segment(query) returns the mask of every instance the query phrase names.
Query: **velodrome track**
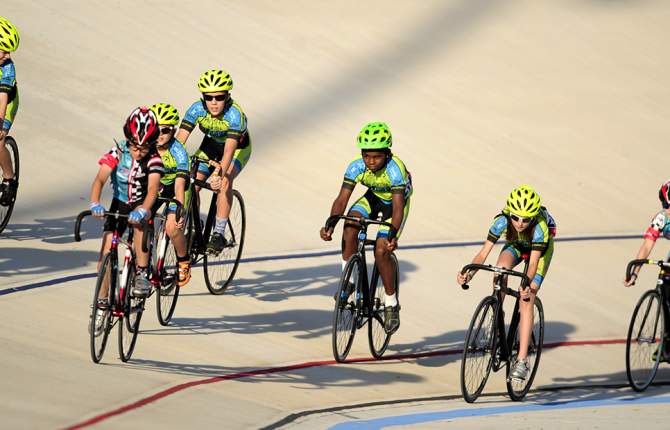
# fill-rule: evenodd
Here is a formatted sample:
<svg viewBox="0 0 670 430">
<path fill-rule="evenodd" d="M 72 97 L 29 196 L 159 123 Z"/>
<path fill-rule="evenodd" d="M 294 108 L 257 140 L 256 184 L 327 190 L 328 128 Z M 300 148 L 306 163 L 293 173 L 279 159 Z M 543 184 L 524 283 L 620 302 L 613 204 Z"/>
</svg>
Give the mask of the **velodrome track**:
<svg viewBox="0 0 670 430">
<path fill-rule="evenodd" d="M 663 1 L 434 1 L 389 6 L 388 2 L 213 2 L 34 2 L 9 0 L 1 11 L 21 29 L 21 46 L 15 55 L 22 102 L 13 132 L 21 147 L 22 175 L 16 210 L 0 241 L 0 347 L 3 357 L 0 411 L 5 428 L 172 428 L 180 426 L 247 428 L 284 425 L 299 428 L 411 426 L 485 428 L 504 424 L 514 427 L 627 427 L 667 421 L 667 386 L 661 384 L 638 396 L 625 387 L 623 339 L 634 303 L 656 275 L 649 269 L 632 290 L 621 287 L 622 271 L 639 246 L 638 236 L 658 207 L 656 188 L 669 175 L 660 159 L 666 147 L 670 109 L 669 59 L 663 55 L 670 7 Z M 233 94 L 247 112 L 254 141 L 252 160 L 236 185 L 246 199 L 249 225 L 244 262 L 228 295 L 213 297 L 206 292 L 200 267 L 180 299 L 172 326 L 162 327 L 155 321 L 151 299 L 132 361 L 120 363 L 110 342 L 101 366 L 90 363 L 86 328 L 99 233 L 94 222 L 86 224 L 87 240 L 74 244 L 71 234 L 74 215 L 88 206 L 88 192 L 98 158 L 120 134 L 122 121 L 134 105 L 170 100 L 182 111 L 197 98 L 194 82 L 204 69 L 221 65 L 236 79 Z M 340 265 L 332 244 L 323 244 L 317 237 L 347 162 L 355 156 L 354 135 L 364 122 L 379 119 L 389 123 L 394 133 L 394 149 L 412 171 L 416 190 L 401 249 L 402 325 L 387 353 L 389 360 L 370 363 L 364 335 L 355 339 L 351 364 L 333 365 L 330 345 L 332 298 Z M 543 292 L 548 343 L 533 392 L 522 405 L 505 399 L 503 377 L 493 374 L 480 402 L 467 406 L 458 396 L 459 351 L 472 310 L 488 289 L 484 275 L 465 293 L 453 283 L 456 271 L 471 258 L 510 188 L 524 182 L 534 184 L 559 223 L 559 237 L 588 239 L 559 242 Z M 663 258 L 668 245 L 661 240 L 652 255 Z M 668 368 L 661 368 L 657 382 L 670 381 Z M 188 148 L 196 149 L 199 136 L 193 135 Z"/>
</svg>

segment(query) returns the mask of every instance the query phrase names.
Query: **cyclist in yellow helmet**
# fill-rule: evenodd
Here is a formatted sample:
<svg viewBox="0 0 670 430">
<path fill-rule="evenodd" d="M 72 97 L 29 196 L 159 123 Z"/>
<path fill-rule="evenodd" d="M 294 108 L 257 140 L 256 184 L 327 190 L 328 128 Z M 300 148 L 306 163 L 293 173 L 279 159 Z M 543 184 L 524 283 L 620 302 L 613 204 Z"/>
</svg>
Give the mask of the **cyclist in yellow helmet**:
<svg viewBox="0 0 670 430">
<path fill-rule="evenodd" d="M 389 237 L 389 227 L 380 227 L 377 237 L 374 252 L 377 265 L 385 288 L 384 327 L 388 333 L 396 332 L 400 325 L 398 300 L 394 285 L 394 267 L 389 253 L 395 250 L 409 212 L 412 190 L 410 174 L 401 160 L 391 152 L 392 134 L 387 124 L 380 122 L 371 122 L 364 126 L 358 135 L 358 148 L 362 151 L 360 155 L 350 163 L 346 170 L 339 194 L 334 201 L 331 208 L 331 215 L 343 215 L 356 183 L 360 183 L 368 187 L 367 192 L 354 203 L 349 210 L 349 216 L 381 219 L 392 224 L 396 232 L 395 237 Z M 357 241 L 357 229 L 354 223 L 345 223 L 342 242 L 342 269 L 348 260 L 356 251 Z M 319 236 L 326 241 L 332 240 L 333 229 L 322 227 Z"/>
<path fill-rule="evenodd" d="M 161 186 L 160 197 L 177 199 L 185 208 L 188 197 L 186 191 L 188 185 L 190 170 L 189 156 L 184 146 L 175 139 L 176 126 L 179 122 L 179 114 L 176 108 L 170 104 L 159 103 L 150 107 L 157 117 L 160 133 L 156 142 L 156 149 L 162 160 L 165 172 L 161 180 Z M 178 276 L 176 282 L 179 287 L 185 286 L 191 278 L 190 259 L 187 253 L 187 247 L 185 235 L 183 229 L 185 220 L 183 216 L 177 224 L 175 214 L 176 206 L 170 205 L 166 226 L 166 231 L 175 249 L 178 265 Z M 152 213 L 156 213 L 163 202 L 159 200 L 153 206 Z"/>
<path fill-rule="evenodd" d="M 523 185 L 511 191 L 507 199 L 506 205 L 502 212 L 494 218 L 484 245 L 471 261 L 475 264 L 483 264 L 497 241 L 505 232 L 506 242 L 498 258 L 496 266 L 512 269 L 524 259 L 529 259 L 527 275 L 531 280 L 530 288 L 521 291 L 521 297 L 530 301 L 519 300 L 520 319 L 519 328 L 520 340 L 518 361 L 510 376 L 516 379 L 527 379 L 529 368 L 526 358 L 533 322 L 533 309 L 535 297 L 547 273 L 553 254 L 554 237 L 556 233 L 556 224 L 553 218 L 541 204 L 540 196 L 529 185 Z M 456 282 L 462 286 L 472 278 L 474 271 L 463 274 L 459 271 Z"/>
<path fill-rule="evenodd" d="M 18 181 L 15 177 L 10 155 L 5 146 L 5 137 L 9 131 L 16 115 L 19 104 L 19 97 L 14 63 L 10 54 L 18 48 L 20 39 L 18 31 L 15 26 L 4 17 L 0 17 L 0 169 L 2 173 L 2 182 L 0 186 L 0 205 L 8 206 L 14 202 L 18 186 Z"/>
<path fill-rule="evenodd" d="M 224 234 L 232 202 L 233 181 L 245 166 L 251 156 L 251 142 L 247 128 L 247 118 L 241 108 L 229 95 L 234 83 L 229 73 L 221 69 L 211 69 L 202 74 L 197 85 L 202 95 L 202 99 L 193 103 L 186 113 L 181 123 L 176 139 L 184 144 L 197 124 L 205 135 L 199 149 L 194 155 L 200 158 L 218 161 L 222 164 L 222 178 L 211 178 L 212 185 L 215 189 L 220 187 L 222 192 L 218 192 L 216 218 L 212 235 L 206 248 L 209 254 L 218 254 L 227 245 Z M 205 179 L 210 175 L 212 170 L 201 164 L 198 173 L 198 179 Z"/>
</svg>

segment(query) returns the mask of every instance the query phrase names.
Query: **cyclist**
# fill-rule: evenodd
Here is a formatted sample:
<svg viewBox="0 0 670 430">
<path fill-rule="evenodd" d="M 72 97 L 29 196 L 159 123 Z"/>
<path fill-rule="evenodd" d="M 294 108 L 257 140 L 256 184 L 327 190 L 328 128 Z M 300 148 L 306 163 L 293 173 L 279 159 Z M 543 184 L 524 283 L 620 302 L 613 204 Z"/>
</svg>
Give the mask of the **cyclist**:
<svg viewBox="0 0 670 430">
<path fill-rule="evenodd" d="M 647 259 L 649 256 L 657 240 L 660 236 L 670 239 L 670 179 L 662 184 L 658 194 L 662 209 L 655 215 L 646 231 L 641 245 L 637 254 L 636 259 Z M 662 361 L 670 362 L 670 327 L 665 327 L 664 340 L 665 349 L 661 357 Z M 624 279 L 623 284 L 627 287 L 634 285 L 641 266 L 637 266 L 633 271 L 629 280 Z M 665 305 L 663 305 L 664 321 L 670 321 L 670 313 Z M 670 286 L 663 283 L 664 296 L 670 297 Z M 652 360 L 656 360 L 657 351 L 652 355 Z"/>
<path fill-rule="evenodd" d="M 387 124 L 380 122 L 372 122 L 365 125 L 358 134 L 357 142 L 362 154 L 351 162 L 346 170 L 340 192 L 332 204 L 331 216 L 343 214 L 354 188 L 358 182 L 368 187 L 368 191 L 352 205 L 348 212 L 349 216 L 377 219 L 380 215 L 383 220 L 392 224 L 396 232 L 393 236 L 389 236 L 389 228 L 384 226 L 379 229 L 374 250 L 375 258 L 385 289 L 384 311 L 385 321 L 385 330 L 389 333 L 395 332 L 400 326 L 398 301 L 394 286 L 394 269 L 390 254 L 395 249 L 409 212 L 412 190 L 410 174 L 401 160 L 391 152 L 392 134 Z M 344 269 L 346 262 L 356 251 L 358 230 L 355 224 L 349 222 L 344 225 L 342 244 L 342 268 Z M 322 227 L 319 236 L 326 241 L 332 240 L 333 229 Z"/>
<path fill-rule="evenodd" d="M 0 16 L 0 168 L 2 172 L 2 182 L 0 186 L 0 206 L 10 206 L 15 200 L 18 187 L 18 180 L 14 176 L 12 162 L 9 152 L 5 146 L 5 139 L 15 118 L 19 104 L 19 97 L 14 63 L 10 54 L 18 48 L 20 39 L 18 29 L 5 18 Z"/>
<path fill-rule="evenodd" d="M 149 218 L 160 187 L 160 179 L 164 171 L 162 161 L 155 148 L 155 144 L 160 132 L 156 116 L 148 107 L 137 107 L 128 117 L 124 126 L 125 139 L 118 142 L 109 152 L 99 159 L 99 170 L 93 182 L 90 199 L 90 210 L 95 217 L 104 217 L 105 208 L 100 201 L 103 186 L 110 177 L 113 190 L 113 198 L 109 211 L 127 214 L 129 218 L 106 218 L 99 262 L 110 249 L 113 231 L 118 230 L 122 235 L 129 223 L 134 227 L 134 245 L 136 253 L 137 275 L 132 293 L 136 297 L 147 297 L 151 290 L 148 265 L 148 254 L 143 251 L 141 247 L 143 232 L 138 226 L 141 221 Z M 101 291 L 101 297 L 107 297 L 107 285 Z"/>
<path fill-rule="evenodd" d="M 553 254 L 556 223 L 545 207 L 541 206 L 540 196 L 528 185 L 523 185 L 512 190 L 507 199 L 506 205 L 502 212 L 494 218 L 484 245 L 471 261 L 475 264 L 483 264 L 497 241 L 505 232 L 506 242 L 498 258 L 496 266 L 512 269 L 524 259 L 529 259 L 527 275 L 531 281 L 531 287 L 520 291 L 519 310 L 520 314 L 519 329 L 520 340 L 518 361 L 510 376 L 516 379 L 526 379 L 529 371 L 527 360 L 528 347 L 533 324 L 535 297 L 547 273 Z M 457 282 L 461 285 L 468 283 L 476 271 L 471 271 L 465 274 L 458 273 Z"/>
<path fill-rule="evenodd" d="M 157 118 L 160 131 L 156 144 L 156 149 L 162 160 L 164 168 L 164 174 L 161 180 L 161 187 L 160 196 L 166 198 L 174 198 L 185 206 L 186 202 L 190 171 L 189 156 L 184 146 L 178 141 L 174 137 L 179 119 L 179 114 L 175 107 L 169 104 L 159 103 L 150 107 Z M 166 225 L 166 231 L 175 248 L 178 265 L 178 274 L 177 285 L 181 287 L 187 284 L 191 278 L 190 269 L 190 259 L 187 253 L 187 246 L 184 231 L 184 217 L 177 224 L 175 214 L 176 206 L 170 205 Z M 163 202 L 157 200 L 152 209 L 153 214 L 157 211 Z"/>
<path fill-rule="evenodd" d="M 192 104 L 185 114 L 176 137 L 183 145 L 197 124 L 205 135 L 199 149 L 194 155 L 200 158 L 220 161 L 222 178 L 212 178 L 212 187 L 223 191 L 218 193 L 216 217 L 213 233 L 206 247 L 209 254 L 218 254 L 227 245 L 224 235 L 232 203 L 233 182 L 247 163 L 252 151 L 251 142 L 247 128 L 247 118 L 241 108 L 229 95 L 234 85 L 231 76 L 224 69 L 214 69 L 204 72 L 200 77 L 197 85 L 202 95 L 202 99 Z M 203 180 L 213 171 L 201 163 L 198 174 L 198 179 Z"/>
</svg>

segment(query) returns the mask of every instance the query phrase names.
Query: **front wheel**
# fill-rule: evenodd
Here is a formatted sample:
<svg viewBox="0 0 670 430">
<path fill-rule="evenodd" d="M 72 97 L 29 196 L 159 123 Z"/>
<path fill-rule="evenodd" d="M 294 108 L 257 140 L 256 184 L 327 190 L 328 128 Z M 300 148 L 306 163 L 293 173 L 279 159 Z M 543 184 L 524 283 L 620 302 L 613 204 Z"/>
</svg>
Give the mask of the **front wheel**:
<svg viewBox="0 0 670 430">
<path fill-rule="evenodd" d="M 387 333 L 385 329 L 384 309 L 385 293 L 385 289 L 377 268 L 375 264 L 370 286 L 371 296 L 370 300 L 369 313 L 370 317 L 368 327 L 368 337 L 371 354 L 378 359 L 382 357 L 388 346 L 392 334 Z M 392 252 L 391 257 L 394 267 L 394 286 L 397 298 L 399 299 L 399 269 L 397 257 Z"/>
<path fill-rule="evenodd" d="M 131 358 L 139 332 L 140 323 L 143 312 L 146 299 L 133 297 L 131 293 L 135 278 L 134 273 L 131 269 L 124 293 L 124 299 L 123 316 L 119 319 L 118 342 L 119 356 L 123 362 L 127 362 Z"/>
<path fill-rule="evenodd" d="M 626 347 L 626 372 L 630 386 L 636 391 L 642 392 L 651 384 L 656 374 L 664 347 L 663 343 L 664 323 L 660 294 L 655 290 L 649 290 L 642 295 L 634 309 L 628 331 Z"/>
<path fill-rule="evenodd" d="M 11 137 L 6 135 L 4 142 L 5 142 L 5 146 L 10 156 L 14 172 L 14 176 L 17 181 L 19 178 L 19 152 L 17 142 Z M 6 206 L 0 205 L 0 234 L 4 230 L 8 223 L 14 207 L 15 201 Z M 0 185 L 0 194 L 1 196 L 4 190 L 2 185 Z M 0 182 L 2 179 L 2 170 L 0 167 Z"/>
<path fill-rule="evenodd" d="M 542 350 L 544 333 L 544 318 L 543 307 L 539 297 L 536 296 L 534 300 L 533 315 L 533 324 L 527 354 L 527 362 L 530 370 L 527 378 L 523 380 L 513 379 L 508 376 L 516 363 L 519 352 L 519 347 L 520 343 L 518 326 L 510 329 L 514 332 L 509 334 L 514 338 L 510 354 L 510 357 L 507 369 L 507 389 L 511 399 L 515 401 L 519 401 L 523 399 L 531 388 L 534 379 L 539 365 Z"/>
<path fill-rule="evenodd" d="M 206 285 L 211 294 L 218 295 L 223 294 L 233 280 L 240 261 L 244 243 L 246 226 L 246 219 L 244 202 L 242 196 L 237 190 L 232 190 L 233 195 L 230 213 L 224 235 L 226 243 L 222 251 L 217 254 L 205 254 L 203 264 Z M 214 203 L 209 210 L 216 210 L 216 206 Z M 216 200 L 216 195 L 212 197 Z"/>
<path fill-rule="evenodd" d="M 91 357 L 93 362 L 99 363 L 104 353 L 109 333 L 111 329 L 112 312 L 111 309 L 113 301 L 111 292 L 113 288 L 112 284 L 114 280 L 112 278 L 114 270 L 110 261 L 110 254 L 108 253 L 103 259 L 99 269 L 91 309 L 91 313 L 89 321 L 90 349 Z M 107 286 L 107 294 L 101 297 L 101 290 L 104 284 Z M 106 305 L 101 305 L 98 301 L 107 299 Z"/>
<path fill-rule="evenodd" d="M 161 226 L 158 230 L 155 240 L 157 241 L 152 248 L 156 256 L 154 268 L 159 283 L 156 287 L 156 307 L 158 320 L 161 325 L 166 326 L 172 318 L 177 302 L 179 294 L 179 287 L 177 284 L 178 273 L 176 252 L 170 241 L 165 229 L 165 221 L 163 221 Z"/>
<path fill-rule="evenodd" d="M 350 350 L 358 324 L 358 320 L 360 316 L 359 301 L 359 296 L 361 289 L 362 270 L 366 270 L 362 263 L 361 257 L 354 253 L 349 259 L 342 274 L 340 283 L 335 298 L 335 303 L 333 315 L 332 336 L 332 346 L 334 358 L 339 362 L 343 362 L 346 358 Z"/>
<path fill-rule="evenodd" d="M 487 296 L 479 303 L 471 320 L 464 344 L 461 366 L 461 391 L 466 402 L 472 403 L 479 397 L 485 385 L 491 370 L 495 338 L 497 331 L 495 320 L 495 311 L 497 304 L 495 297 Z"/>
</svg>

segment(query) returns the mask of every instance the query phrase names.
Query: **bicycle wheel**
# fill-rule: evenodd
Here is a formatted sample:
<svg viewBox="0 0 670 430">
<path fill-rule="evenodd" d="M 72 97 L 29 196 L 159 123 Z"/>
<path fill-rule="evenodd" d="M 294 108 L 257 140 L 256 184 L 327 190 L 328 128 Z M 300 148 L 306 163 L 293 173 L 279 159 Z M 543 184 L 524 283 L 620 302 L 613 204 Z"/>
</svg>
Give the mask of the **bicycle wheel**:
<svg viewBox="0 0 670 430">
<path fill-rule="evenodd" d="M 5 136 L 5 145 L 10 155 L 16 179 L 19 180 L 19 169 L 20 165 L 19 160 L 19 150 L 16 141 L 10 136 Z M 12 213 L 15 203 L 15 201 L 8 206 L 4 206 L 0 205 L 0 234 L 4 230 L 8 223 Z M 0 179 L 1 181 L 2 171 L 0 167 Z M 0 190 L 0 195 L 2 194 L 2 190 Z"/>
<path fill-rule="evenodd" d="M 634 309 L 628 331 L 626 347 L 626 371 L 630 387 L 639 392 L 646 390 L 653 380 L 656 374 L 662 354 L 657 353 L 654 360 L 653 356 L 654 352 L 663 350 L 664 317 L 662 317 L 661 298 L 657 290 L 649 290 L 642 295 Z"/>
<path fill-rule="evenodd" d="M 359 255 L 353 254 L 349 259 L 345 266 L 337 292 L 333 315 L 332 336 L 332 346 L 334 358 L 339 362 L 343 362 L 346 358 L 350 350 L 355 334 L 360 316 L 359 302 L 358 298 L 361 290 L 361 274 L 363 270 L 366 270 Z"/>
<path fill-rule="evenodd" d="M 134 271 L 130 270 L 124 299 L 124 313 L 119 322 L 118 337 L 118 343 L 119 355 L 122 361 L 126 362 L 131 358 L 139 332 L 140 323 L 146 299 L 140 298 L 132 297 L 131 293 L 135 278 Z"/>
<path fill-rule="evenodd" d="M 160 324 L 164 326 L 168 324 L 172 317 L 176 306 L 179 294 L 179 287 L 176 282 L 178 277 L 177 261 L 174 246 L 172 246 L 165 228 L 165 222 L 162 222 L 154 239 L 155 241 L 153 248 L 155 256 L 154 272 L 157 276 L 159 284 L 156 288 L 156 304 L 157 316 Z"/>
<path fill-rule="evenodd" d="M 524 380 L 510 379 L 509 375 L 517 361 L 519 350 L 519 333 L 518 326 L 513 328 L 514 333 L 509 333 L 514 339 L 511 350 L 506 372 L 507 380 L 507 389 L 511 399 L 515 401 L 521 401 L 526 395 L 531 387 L 539 365 L 542 350 L 544 333 L 544 316 L 542 303 L 539 297 L 535 297 L 534 303 L 533 322 L 532 330 L 527 353 L 527 360 L 530 371 L 528 377 Z"/>
<path fill-rule="evenodd" d="M 375 265 L 371 279 L 370 291 L 374 293 L 370 300 L 368 332 L 369 347 L 372 355 L 377 359 L 381 358 L 388 346 L 392 334 L 387 334 L 385 328 L 384 309 L 385 291 L 384 286 L 376 266 Z M 399 275 L 398 262 L 396 256 L 392 252 L 391 257 L 395 268 L 394 275 L 394 287 L 396 292 L 396 296 L 399 300 Z"/>
<path fill-rule="evenodd" d="M 90 350 L 92 361 L 98 363 L 103 356 L 111 326 L 112 313 L 111 308 L 112 303 L 111 284 L 112 280 L 111 277 L 113 269 L 110 260 L 109 252 L 103 259 L 98 274 L 91 307 L 91 312 L 88 329 L 90 337 Z M 108 284 L 108 292 L 107 294 L 108 304 L 106 308 L 99 308 L 98 303 L 100 296 L 100 292 L 104 283 Z"/>
<path fill-rule="evenodd" d="M 485 385 L 491 370 L 496 329 L 495 318 L 495 308 L 497 304 L 495 298 L 487 296 L 479 303 L 471 320 L 465 340 L 461 365 L 461 391 L 466 402 L 472 403 L 479 397 Z"/>
<path fill-rule="evenodd" d="M 218 295 L 223 294 L 234 278 L 235 273 L 238 267 L 242 252 L 245 237 L 246 221 L 244 202 L 241 195 L 237 190 L 233 190 L 233 196 L 232 203 L 227 225 L 224 236 L 226 240 L 227 244 L 221 252 L 217 255 L 205 254 L 203 264 L 206 285 L 211 294 Z"/>
</svg>

